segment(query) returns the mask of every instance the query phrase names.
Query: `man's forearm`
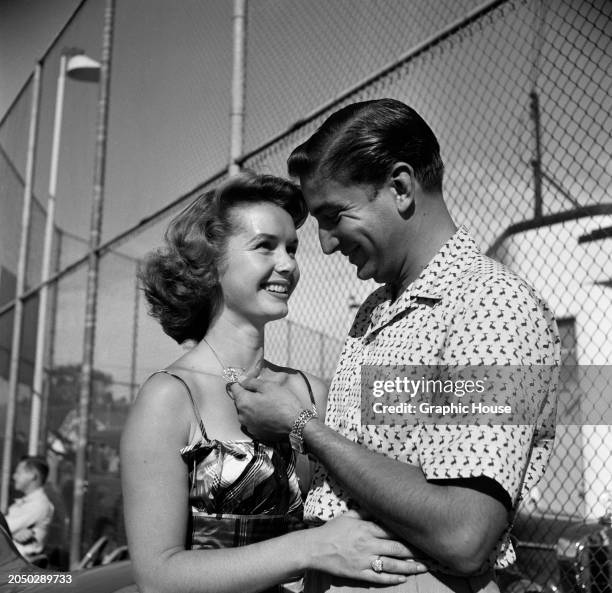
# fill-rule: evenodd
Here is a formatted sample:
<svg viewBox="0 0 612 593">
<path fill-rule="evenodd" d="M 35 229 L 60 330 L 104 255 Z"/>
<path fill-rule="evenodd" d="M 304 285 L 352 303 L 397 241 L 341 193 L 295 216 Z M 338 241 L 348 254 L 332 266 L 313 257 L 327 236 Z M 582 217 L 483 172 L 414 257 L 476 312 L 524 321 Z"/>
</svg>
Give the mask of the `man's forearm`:
<svg viewBox="0 0 612 593">
<path fill-rule="evenodd" d="M 29 511 L 25 504 L 22 507 L 16 511 L 9 512 L 5 518 L 10 530 L 13 535 L 23 530 L 28 528 L 28 526 L 32 524 Z"/>
<path fill-rule="evenodd" d="M 441 486 L 428 482 L 419 467 L 393 460 L 350 441 L 323 424 L 319 419 L 306 424 L 303 435 L 307 450 L 315 456 L 362 507 L 412 545 L 418 547 L 437 560 L 455 570 L 468 573 L 477 570 L 493 548 L 506 523 L 506 512 L 502 504 L 487 495 L 468 489 L 455 486 Z"/>
</svg>

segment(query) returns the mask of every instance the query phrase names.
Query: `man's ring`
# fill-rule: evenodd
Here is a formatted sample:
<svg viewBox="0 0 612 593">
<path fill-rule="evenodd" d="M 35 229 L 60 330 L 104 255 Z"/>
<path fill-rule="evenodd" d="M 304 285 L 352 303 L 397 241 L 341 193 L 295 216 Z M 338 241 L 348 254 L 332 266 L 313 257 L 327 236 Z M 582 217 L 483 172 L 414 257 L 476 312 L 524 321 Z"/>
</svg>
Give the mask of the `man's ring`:
<svg viewBox="0 0 612 593">
<path fill-rule="evenodd" d="M 371 561 L 371 567 L 373 571 L 377 573 L 381 573 L 383 570 L 384 566 L 382 558 L 379 555 L 378 557 Z"/>
</svg>

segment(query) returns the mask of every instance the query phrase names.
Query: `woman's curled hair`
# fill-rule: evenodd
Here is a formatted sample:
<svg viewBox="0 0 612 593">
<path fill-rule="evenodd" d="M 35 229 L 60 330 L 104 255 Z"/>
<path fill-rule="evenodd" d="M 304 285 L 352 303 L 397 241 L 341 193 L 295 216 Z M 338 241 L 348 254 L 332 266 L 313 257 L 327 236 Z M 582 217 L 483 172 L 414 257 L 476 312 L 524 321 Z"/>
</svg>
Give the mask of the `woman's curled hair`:
<svg viewBox="0 0 612 593">
<path fill-rule="evenodd" d="M 307 215 L 306 204 L 299 188 L 287 180 L 270 175 L 262 175 L 246 172 L 233 177 L 215 189 L 201 195 L 172 220 L 164 236 L 165 246 L 149 255 L 144 262 L 139 275 L 149 307 L 150 314 L 159 321 L 165 333 L 179 343 L 189 340 L 200 341 L 205 335 L 223 297 L 218 278 L 219 267 L 223 260 L 227 239 L 235 230 L 231 211 L 244 205 L 258 203 L 269 203 L 278 205 L 290 214 L 297 228 L 302 225 Z"/>
</svg>

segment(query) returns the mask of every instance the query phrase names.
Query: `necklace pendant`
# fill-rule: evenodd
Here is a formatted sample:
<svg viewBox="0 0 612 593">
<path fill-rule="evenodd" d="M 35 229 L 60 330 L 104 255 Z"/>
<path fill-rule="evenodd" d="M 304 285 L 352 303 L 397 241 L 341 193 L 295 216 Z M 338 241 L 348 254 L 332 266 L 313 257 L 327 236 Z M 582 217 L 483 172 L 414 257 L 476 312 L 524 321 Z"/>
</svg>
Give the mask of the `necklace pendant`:
<svg viewBox="0 0 612 593">
<path fill-rule="evenodd" d="M 241 367 L 224 367 L 222 372 L 222 376 L 224 380 L 228 383 L 233 383 L 237 382 L 240 376 L 246 373 L 246 369 Z"/>
</svg>

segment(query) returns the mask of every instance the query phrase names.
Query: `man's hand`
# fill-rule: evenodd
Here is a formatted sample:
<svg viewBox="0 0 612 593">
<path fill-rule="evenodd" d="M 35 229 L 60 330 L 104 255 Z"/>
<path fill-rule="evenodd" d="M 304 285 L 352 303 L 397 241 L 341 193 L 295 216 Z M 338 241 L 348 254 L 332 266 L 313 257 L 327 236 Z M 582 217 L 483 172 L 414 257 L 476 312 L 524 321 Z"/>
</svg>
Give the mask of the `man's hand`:
<svg viewBox="0 0 612 593">
<path fill-rule="evenodd" d="M 13 540 L 21 544 L 24 544 L 31 540 L 34 536 L 33 532 L 31 528 L 27 528 L 19 531 L 13 534 Z"/>
<path fill-rule="evenodd" d="M 260 440 L 269 441 L 278 440 L 289 433 L 296 418 L 304 407 L 297 396 L 286 386 L 268 380 L 246 377 L 239 382 L 232 384 L 229 388 L 233 396 L 239 419 L 243 427 L 247 430 L 249 435 Z"/>
</svg>

